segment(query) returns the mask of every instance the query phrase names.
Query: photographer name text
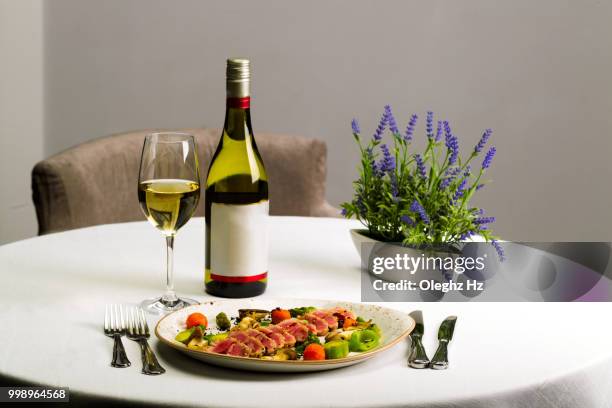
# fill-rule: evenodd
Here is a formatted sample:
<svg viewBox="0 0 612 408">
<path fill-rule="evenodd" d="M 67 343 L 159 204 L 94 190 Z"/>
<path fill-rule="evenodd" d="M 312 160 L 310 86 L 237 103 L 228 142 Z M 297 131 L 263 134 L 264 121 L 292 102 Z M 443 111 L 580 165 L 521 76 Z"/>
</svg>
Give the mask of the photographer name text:
<svg viewBox="0 0 612 408">
<path fill-rule="evenodd" d="M 440 282 L 433 280 L 427 280 L 425 279 L 418 282 L 407 280 L 403 280 L 399 282 L 389 282 L 381 280 L 377 280 L 373 281 L 373 288 L 377 291 L 433 291 L 446 293 L 452 291 L 484 291 L 484 283 L 476 280 L 467 280 L 464 282 L 459 282 L 451 280 L 444 282 Z"/>
</svg>

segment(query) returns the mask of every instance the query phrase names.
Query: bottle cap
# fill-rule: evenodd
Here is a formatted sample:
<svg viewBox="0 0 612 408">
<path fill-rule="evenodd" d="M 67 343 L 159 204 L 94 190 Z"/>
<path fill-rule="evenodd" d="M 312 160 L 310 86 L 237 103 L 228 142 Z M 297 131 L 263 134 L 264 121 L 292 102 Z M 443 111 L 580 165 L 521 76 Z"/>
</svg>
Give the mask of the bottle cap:
<svg viewBox="0 0 612 408">
<path fill-rule="evenodd" d="M 226 79 L 226 85 L 227 97 L 237 98 L 241 98 L 250 96 L 250 62 L 248 59 L 238 58 L 227 59 Z"/>
</svg>

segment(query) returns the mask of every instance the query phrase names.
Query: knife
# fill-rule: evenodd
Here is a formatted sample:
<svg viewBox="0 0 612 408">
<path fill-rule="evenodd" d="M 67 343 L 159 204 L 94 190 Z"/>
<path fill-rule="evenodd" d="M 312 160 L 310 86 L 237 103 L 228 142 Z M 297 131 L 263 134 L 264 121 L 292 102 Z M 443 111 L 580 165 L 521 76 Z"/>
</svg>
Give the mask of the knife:
<svg viewBox="0 0 612 408">
<path fill-rule="evenodd" d="M 448 344 L 452 339 L 455 325 L 457 318 L 456 316 L 449 316 L 441 323 L 438 334 L 439 345 L 431 362 L 430 367 L 433 369 L 442 370 L 448 368 Z"/>
<path fill-rule="evenodd" d="M 408 363 L 410 367 L 419 369 L 426 368 L 429 366 L 430 361 L 423 346 L 421 341 L 424 331 L 423 316 L 422 311 L 418 310 L 410 313 L 409 316 L 415 320 L 416 324 L 414 329 L 410 336 L 411 338 L 411 350 L 408 359 Z"/>
</svg>

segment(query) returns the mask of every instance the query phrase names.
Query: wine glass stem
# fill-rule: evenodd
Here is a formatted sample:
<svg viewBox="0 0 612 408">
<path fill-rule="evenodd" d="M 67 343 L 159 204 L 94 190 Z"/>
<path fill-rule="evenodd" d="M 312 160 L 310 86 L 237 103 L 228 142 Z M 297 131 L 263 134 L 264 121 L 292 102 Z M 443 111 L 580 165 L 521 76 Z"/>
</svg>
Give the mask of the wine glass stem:
<svg viewBox="0 0 612 408">
<path fill-rule="evenodd" d="M 174 290 L 173 269 L 173 255 L 174 235 L 169 235 L 171 236 L 166 236 L 167 257 L 166 284 L 166 291 L 161 300 L 163 304 L 167 306 L 171 306 L 175 304 L 178 299 Z"/>
</svg>

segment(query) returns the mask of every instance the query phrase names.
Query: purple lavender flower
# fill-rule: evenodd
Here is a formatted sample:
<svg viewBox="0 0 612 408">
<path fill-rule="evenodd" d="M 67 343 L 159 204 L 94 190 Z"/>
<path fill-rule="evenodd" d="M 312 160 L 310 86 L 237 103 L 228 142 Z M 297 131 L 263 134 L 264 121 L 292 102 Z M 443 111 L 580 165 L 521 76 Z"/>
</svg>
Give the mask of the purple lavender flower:
<svg viewBox="0 0 612 408">
<path fill-rule="evenodd" d="M 500 261 L 502 262 L 506 259 L 505 257 L 505 253 L 502 247 L 497 240 L 492 240 L 491 243 L 492 245 L 495 249 L 498 255 Z"/>
<path fill-rule="evenodd" d="M 376 177 L 379 177 L 383 175 L 381 173 L 380 175 L 380 170 L 378 164 L 375 159 L 373 153 L 372 147 L 367 147 L 366 149 L 366 153 L 369 160 L 373 175 Z"/>
<path fill-rule="evenodd" d="M 412 227 L 415 224 L 412 218 L 406 215 L 404 215 L 400 217 L 401 221 L 407 225 Z"/>
<path fill-rule="evenodd" d="M 464 178 L 458 186 L 454 196 L 453 197 L 453 201 L 457 201 L 458 200 L 463 196 L 466 184 L 467 184 L 467 178 Z"/>
<path fill-rule="evenodd" d="M 390 106 L 386 105 L 384 109 L 385 109 L 385 116 L 386 114 L 388 124 L 391 131 L 394 135 L 396 135 L 400 133 L 395 119 Z"/>
<path fill-rule="evenodd" d="M 412 139 L 415 127 L 417 122 L 418 116 L 415 114 L 413 114 L 407 126 L 406 131 L 404 138 L 405 141 L 408 142 Z"/>
<path fill-rule="evenodd" d="M 458 142 L 457 137 L 453 135 L 449 123 L 446 121 L 443 122 L 444 127 L 446 142 L 446 146 L 450 154 L 449 159 L 449 165 L 454 165 L 457 161 L 459 150 Z"/>
<path fill-rule="evenodd" d="M 491 147 L 487 153 L 482 163 L 482 168 L 483 170 L 489 168 L 491 164 L 492 160 L 495 155 L 496 151 L 496 149 L 495 147 Z"/>
<path fill-rule="evenodd" d="M 353 133 L 356 134 L 360 134 L 360 127 L 358 122 L 357 119 L 353 119 L 351 123 Z"/>
<path fill-rule="evenodd" d="M 381 117 L 377 128 L 373 136 L 374 141 L 379 141 L 382 139 L 382 135 L 386 127 L 388 122 L 388 118 L 387 113 L 385 108 L 385 111 Z"/>
<path fill-rule="evenodd" d="M 433 132 L 433 114 L 432 110 L 427 112 L 426 123 L 426 130 L 427 136 L 430 140 L 434 137 Z"/>
<path fill-rule="evenodd" d="M 450 184 L 452 180 L 452 177 L 445 177 L 440 184 L 440 189 L 443 190 L 447 188 Z"/>
<path fill-rule="evenodd" d="M 374 160 L 371 161 L 372 172 L 374 176 L 379 177 L 381 176 L 381 172 L 378 166 L 378 163 Z"/>
<path fill-rule="evenodd" d="M 426 179 L 427 175 L 426 167 L 420 154 L 416 154 L 414 157 L 417 165 L 417 169 L 419 174 L 422 179 Z"/>
<path fill-rule="evenodd" d="M 391 176 L 391 188 L 392 198 L 395 203 L 399 202 L 399 193 L 397 177 L 396 177 L 395 173 L 391 173 L 390 178 Z"/>
<path fill-rule="evenodd" d="M 449 165 L 454 165 L 457 161 L 459 152 L 459 148 L 457 143 L 457 139 L 455 138 L 453 142 L 453 143 L 450 156 L 449 159 Z"/>
<path fill-rule="evenodd" d="M 475 219 L 474 219 L 473 223 L 477 225 L 481 225 L 486 224 L 493 223 L 496 221 L 495 217 L 480 217 Z"/>
<path fill-rule="evenodd" d="M 437 123 L 437 127 L 435 139 L 435 142 L 439 142 L 442 136 L 443 130 L 443 123 L 442 121 L 438 121 Z"/>
<path fill-rule="evenodd" d="M 471 167 L 467 166 L 465 171 L 463 175 L 463 178 L 457 189 L 453 198 L 453 201 L 456 201 L 463 196 L 465 188 L 471 172 Z"/>
<path fill-rule="evenodd" d="M 346 216 L 347 214 L 347 210 L 344 208 L 342 208 L 341 213 L 342 216 Z"/>
<path fill-rule="evenodd" d="M 383 153 L 383 157 L 380 162 L 379 166 L 382 173 L 389 172 L 393 171 L 395 168 L 395 160 L 394 158 L 391 154 L 387 145 L 383 144 L 380 146 Z"/>
<path fill-rule="evenodd" d="M 410 211 L 417 213 L 421 219 L 425 224 L 429 224 L 430 220 L 425 210 L 420 203 L 416 200 L 414 200 L 410 207 Z"/>
<path fill-rule="evenodd" d="M 446 142 L 448 148 L 448 141 L 452 136 L 452 131 L 450 125 L 448 121 L 443 121 L 442 124 L 443 125 Z"/>
<path fill-rule="evenodd" d="M 452 167 L 454 168 L 449 168 L 445 173 L 446 177 L 444 178 L 440 184 L 440 189 L 444 190 L 444 189 L 448 187 L 452 181 L 460 171 L 460 167 Z"/>
<path fill-rule="evenodd" d="M 462 241 L 463 241 L 476 234 L 472 231 L 468 231 L 460 236 L 459 240 Z"/>
<path fill-rule="evenodd" d="M 486 129 L 477 145 L 475 146 L 474 150 L 474 154 L 479 154 L 483 149 L 486 144 L 492 133 L 492 129 Z"/>
<path fill-rule="evenodd" d="M 483 184 L 479 184 L 477 185 L 475 190 L 477 191 L 481 189 L 486 185 Z"/>
</svg>

